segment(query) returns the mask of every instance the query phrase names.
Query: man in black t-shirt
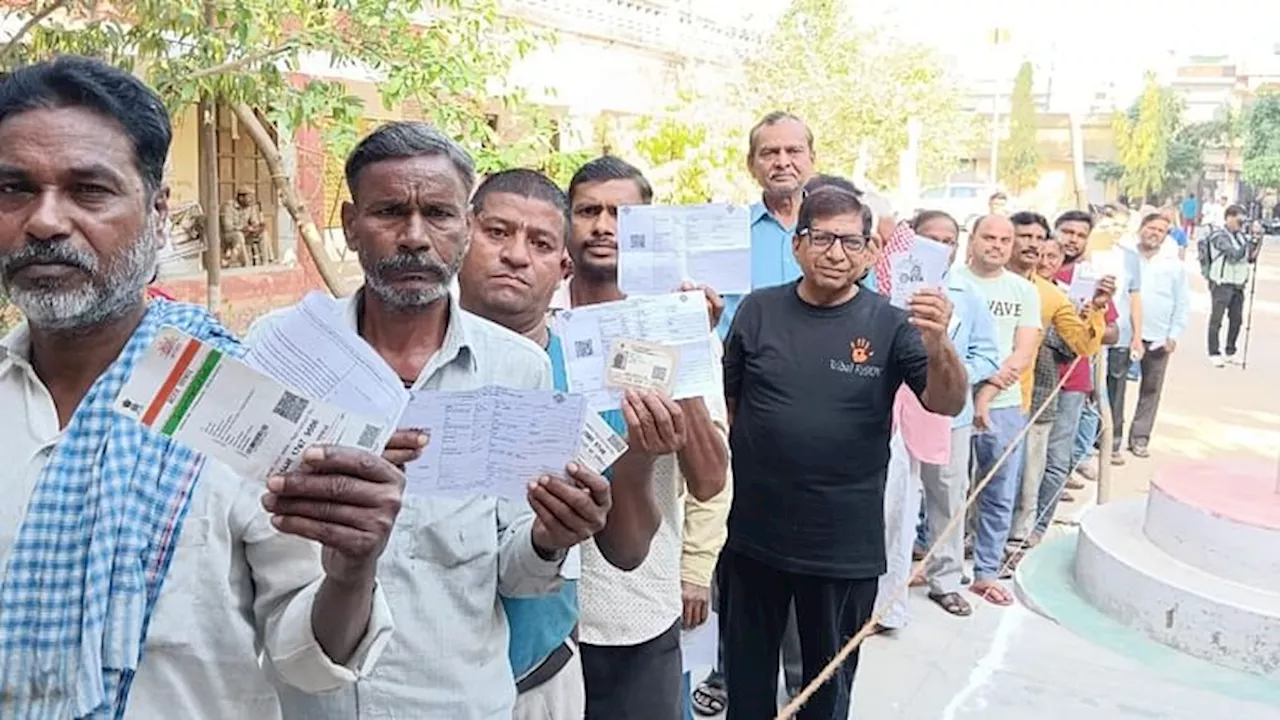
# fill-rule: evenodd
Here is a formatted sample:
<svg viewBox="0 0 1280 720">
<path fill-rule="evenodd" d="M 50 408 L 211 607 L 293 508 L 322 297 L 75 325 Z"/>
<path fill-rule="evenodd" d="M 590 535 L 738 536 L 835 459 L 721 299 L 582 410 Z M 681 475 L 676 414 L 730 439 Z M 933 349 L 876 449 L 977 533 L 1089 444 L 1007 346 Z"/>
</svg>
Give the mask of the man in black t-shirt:
<svg viewBox="0 0 1280 720">
<path fill-rule="evenodd" d="M 727 544 L 721 555 L 721 635 L 724 639 L 729 720 L 757 720 L 775 715 L 779 645 L 790 602 L 794 601 L 806 684 L 873 615 L 878 577 L 885 572 L 884 496 L 893 399 L 904 381 L 931 412 L 953 416 L 962 412 L 969 387 L 964 368 L 946 333 L 952 307 L 941 289 L 920 291 L 904 311 L 856 283 L 874 263 L 879 251 L 856 195 L 836 188 L 823 188 L 805 197 L 791 247 L 804 276 L 797 282 L 753 292 L 742 301 L 726 341 L 724 376 L 731 427 L 730 442 L 735 484 Z M 799 714 L 800 719 L 843 720 L 848 717 L 856 652 L 831 682 L 817 692 Z"/>
</svg>

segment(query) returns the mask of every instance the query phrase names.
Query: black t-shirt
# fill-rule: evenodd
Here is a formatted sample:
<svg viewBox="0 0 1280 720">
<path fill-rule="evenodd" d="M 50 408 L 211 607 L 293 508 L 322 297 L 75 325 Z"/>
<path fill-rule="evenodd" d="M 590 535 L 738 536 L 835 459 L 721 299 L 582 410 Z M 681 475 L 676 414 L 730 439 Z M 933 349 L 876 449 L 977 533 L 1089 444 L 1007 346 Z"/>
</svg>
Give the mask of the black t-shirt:
<svg viewBox="0 0 1280 720">
<path fill-rule="evenodd" d="M 729 518 L 729 548 L 784 571 L 850 579 L 877 577 L 886 571 L 884 497 L 894 397 L 904 381 L 919 396 L 926 384 L 927 359 L 919 330 L 908 324 L 907 313 L 877 294 L 863 289 L 849 302 L 833 307 L 815 307 L 797 296 L 798 283 L 758 290 L 742 299 L 725 344 L 724 373 L 726 399 L 736 402 L 730 435 L 735 493 Z"/>
</svg>

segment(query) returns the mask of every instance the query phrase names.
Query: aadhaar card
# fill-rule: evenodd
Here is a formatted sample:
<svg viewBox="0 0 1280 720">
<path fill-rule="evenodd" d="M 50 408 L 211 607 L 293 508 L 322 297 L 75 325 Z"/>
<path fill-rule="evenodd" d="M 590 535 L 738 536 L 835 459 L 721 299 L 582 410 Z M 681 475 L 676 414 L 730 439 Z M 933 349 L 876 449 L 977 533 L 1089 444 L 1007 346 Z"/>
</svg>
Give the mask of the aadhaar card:
<svg viewBox="0 0 1280 720">
<path fill-rule="evenodd" d="M 645 390 L 658 389 L 669 395 L 672 391 L 679 354 L 677 349 L 662 344 L 620 338 L 611 345 L 606 374 L 606 386 Z"/>
<path fill-rule="evenodd" d="M 584 423 L 578 451 L 575 460 L 595 474 L 602 475 L 628 448 L 627 444 L 599 414 L 593 411 L 588 411 Z"/>
<path fill-rule="evenodd" d="M 163 327 L 116 399 L 115 409 L 159 433 L 223 463 L 246 477 L 259 478 L 296 469 L 304 450 L 314 444 L 334 444 L 361 448 L 376 453 L 381 452 L 394 430 L 316 400 L 294 390 L 174 328 Z"/>
</svg>

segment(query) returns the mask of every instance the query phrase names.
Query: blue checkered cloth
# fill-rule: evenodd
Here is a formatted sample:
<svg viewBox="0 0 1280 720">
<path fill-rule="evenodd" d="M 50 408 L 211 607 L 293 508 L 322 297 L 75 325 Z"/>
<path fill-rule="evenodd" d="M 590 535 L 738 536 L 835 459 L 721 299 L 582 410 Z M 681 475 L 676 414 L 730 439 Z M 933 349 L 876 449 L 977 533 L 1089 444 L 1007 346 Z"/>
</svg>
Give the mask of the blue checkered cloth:
<svg viewBox="0 0 1280 720">
<path fill-rule="evenodd" d="M 47 720 L 122 718 L 150 619 L 180 533 L 203 457 L 112 409 L 119 392 L 162 326 L 174 327 L 235 357 L 244 354 L 233 336 L 197 306 L 155 300 L 114 364 L 94 383 L 78 407 L 37 482 L 5 571 L 0 597 L 0 697 L 0 719 Z"/>
</svg>

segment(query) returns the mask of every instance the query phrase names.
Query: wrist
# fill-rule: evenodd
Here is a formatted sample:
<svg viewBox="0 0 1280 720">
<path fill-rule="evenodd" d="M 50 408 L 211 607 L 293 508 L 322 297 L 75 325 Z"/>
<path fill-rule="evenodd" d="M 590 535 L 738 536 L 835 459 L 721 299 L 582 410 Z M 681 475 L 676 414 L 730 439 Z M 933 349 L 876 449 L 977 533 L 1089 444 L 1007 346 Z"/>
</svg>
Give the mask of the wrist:
<svg viewBox="0 0 1280 720">
<path fill-rule="evenodd" d="M 375 562 L 371 568 L 352 568 L 341 573 L 337 573 L 327 570 L 324 579 L 324 584 L 335 590 L 341 591 L 345 593 L 371 592 L 376 584 L 377 567 Z"/>
<path fill-rule="evenodd" d="M 531 544 L 536 555 L 542 560 L 549 563 L 562 561 L 567 556 L 567 550 L 563 548 L 547 548 L 542 546 L 536 539 L 531 537 Z"/>
</svg>

